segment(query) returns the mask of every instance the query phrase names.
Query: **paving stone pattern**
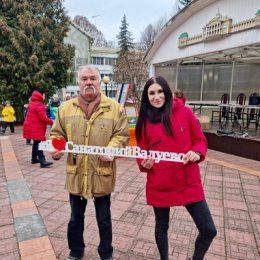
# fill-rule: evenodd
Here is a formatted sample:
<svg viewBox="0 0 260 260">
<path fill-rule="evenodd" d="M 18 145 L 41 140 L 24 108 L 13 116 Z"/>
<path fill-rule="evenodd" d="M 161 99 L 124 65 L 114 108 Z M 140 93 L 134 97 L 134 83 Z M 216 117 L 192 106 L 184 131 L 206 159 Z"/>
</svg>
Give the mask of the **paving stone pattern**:
<svg viewBox="0 0 260 260">
<path fill-rule="evenodd" d="M 66 233 L 70 212 L 68 201 L 68 194 L 64 189 L 65 173 L 64 175 L 66 157 L 54 162 L 53 167 L 49 168 L 40 168 L 38 164 L 30 165 L 31 151 L 31 146 L 26 145 L 21 133 L 21 127 L 16 127 L 16 134 L 0 137 L 0 260 L 51 260 L 56 259 L 65 260 L 69 252 L 66 239 Z M 206 260 L 260 260 L 260 240 L 260 162 L 238 157 L 209 150 L 207 160 L 201 164 L 201 172 L 208 203 L 218 230 L 218 234 L 206 256 Z M 154 216 L 152 207 L 146 205 L 145 194 L 146 175 L 139 172 L 135 159 L 118 159 L 118 169 L 116 189 L 112 196 L 113 242 L 115 260 L 158 260 L 159 256 L 154 238 Z M 170 209 L 169 246 L 170 260 L 186 260 L 192 253 L 197 232 L 196 227 L 183 206 Z M 90 200 L 87 206 L 84 237 L 86 245 L 84 260 L 98 260 L 97 247 L 99 239 L 93 202 Z M 47 152 L 45 152 L 47 160 L 51 160 Z"/>
</svg>

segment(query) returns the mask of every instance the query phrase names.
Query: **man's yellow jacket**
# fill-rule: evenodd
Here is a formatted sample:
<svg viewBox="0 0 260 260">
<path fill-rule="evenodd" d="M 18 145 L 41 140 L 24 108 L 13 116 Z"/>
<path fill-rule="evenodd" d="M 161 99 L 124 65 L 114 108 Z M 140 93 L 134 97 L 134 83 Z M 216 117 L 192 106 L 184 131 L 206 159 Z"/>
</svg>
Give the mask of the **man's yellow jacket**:
<svg viewBox="0 0 260 260">
<path fill-rule="evenodd" d="M 75 144 L 80 145 L 122 148 L 128 144 L 129 136 L 129 131 L 127 118 L 124 109 L 120 104 L 101 93 L 101 100 L 98 107 L 91 116 L 89 120 L 87 120 L 84 113 L 79 106 L 78 97 L 65 102 L 59 107 L 57 116 L 50 133 L 50 139 L 63 136 L 67 141 L 71 141 Z M 66 171 L 66 176 L 65 189 L 70 193 L 88 198 L 99 197 L 110 193 L 114 191 L 116 178 L 116 161 L 108 162 L 101 161 L 99 157 L 95 155 L 78 154 L 68 153 Z"/>
</svg>

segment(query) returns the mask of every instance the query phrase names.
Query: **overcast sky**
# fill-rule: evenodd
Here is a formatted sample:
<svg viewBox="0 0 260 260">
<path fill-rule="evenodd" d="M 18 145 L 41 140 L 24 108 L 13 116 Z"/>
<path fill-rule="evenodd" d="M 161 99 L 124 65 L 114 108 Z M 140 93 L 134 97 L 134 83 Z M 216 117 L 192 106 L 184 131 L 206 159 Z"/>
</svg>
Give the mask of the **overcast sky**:
<svg viewBox="0 0 260 260">
<path fill-rule="evenodd" d="M 177 0 L 64 0 L 64 6 L 72 20 L 77 15 L 84 16 L 100 30 L 104 35 L 107 41 L 117 41 L 116 36 L 119 32 L 124 13 L 126 15 L 126 19 L 128 23 L 128 29 L 132 34 L 135 41 L 139 41 L 141 32 L 151 23 L 157 22 L 159 18 L 165 16 L 169 19 L 176 9 L 176 4 Z"/>
</svg>

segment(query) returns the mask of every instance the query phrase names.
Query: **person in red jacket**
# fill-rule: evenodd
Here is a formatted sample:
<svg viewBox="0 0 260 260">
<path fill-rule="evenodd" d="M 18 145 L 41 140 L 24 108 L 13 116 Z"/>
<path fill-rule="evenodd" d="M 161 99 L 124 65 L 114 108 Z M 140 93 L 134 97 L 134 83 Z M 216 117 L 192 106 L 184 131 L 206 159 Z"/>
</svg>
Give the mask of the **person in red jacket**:
<svg viewBox="0 0 260 260">
<path fill-rule="evenodd" d="M 47 117 L 44 102 L 44 94 L 36 90 L 32 93 L 28 107 L 26 117 L 23 126 L 23 136 L 25 139 L 29 139 L 33 140 L 32 150 L 32 154 L 31 163 L 33 164 L 40 163 L 40 167 L 43 168 L 48 167 L 54 163 L 46 161 L 43 151 L 38 149 L 39 143 L 46 140 L 46 132 L 47 124 L 53 124 L 53 120 Z"/>
<path fill-rule="evenodd" d="M 153 206 L 155 217 L 155 239 L 160 255 L 160 260 L 168 260 L 168 234 L 170 206 L 184 206 L 190 214 L 198 229 L 199 233 L 196 240 L 193 256 L 188 259 L 197 260 L 203 260 L 204 256 L 217 232 L 209 209 L 204 194 L 198 163 L 205 159 L 207 147 L 207 142 L 198 122 L 190 108 L 186 107 L 180 99 L 174 98 L 167 82 L 163 77 L 158 76 L 149 79 L 144 86 L 138 120 L 136 124 L 136 136 L 137 144 L 142 150 L 178 153 L 183 153 L 183 162 L 161 161 L 157 163 L 149 156 L 144 159 L 137 159 L 140 171 L 147 173 L 146 194 L 147 204 Z"/>
<path fill-rule="evenodd" d="M 176 98 L 180 99 L 185 105 L 186 99 L 181 89 L 176 89 L 173 94 L 175 95 L 172 95 Z"/>
</svg>

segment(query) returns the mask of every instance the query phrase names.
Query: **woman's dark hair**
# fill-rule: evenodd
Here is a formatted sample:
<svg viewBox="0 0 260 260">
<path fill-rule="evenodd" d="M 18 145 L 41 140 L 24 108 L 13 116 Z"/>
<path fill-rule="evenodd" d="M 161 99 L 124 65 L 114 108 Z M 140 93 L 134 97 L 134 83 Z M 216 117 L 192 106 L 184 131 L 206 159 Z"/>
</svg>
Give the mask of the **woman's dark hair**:
<svg viewBox="0 0 260 260">
<path fill-rule="evenodd" d="M 161 122 L 164 130 L 167 135 L 173 136 L 173 131 L 171 122 L 172 108 L 173 98 L 171 90 L 167 82 L 164 78 L 160 76 L 150 78 L 146 83 L 142 95 L 140 109 L 138 119 L 136 125 L 135 131 L 136 139 L 140 140 L 143 133 L 145 133 L 146 127 L 146 119 L 153 123 Z M 156 108 L 151 105 L 149 101 L 148 94 L 148 90 L 150 86 L 155 83 L 159 84 L 162 88 L 164 93 L 165 99 L 165 104 L 160 108 Z"/>
</svg>

